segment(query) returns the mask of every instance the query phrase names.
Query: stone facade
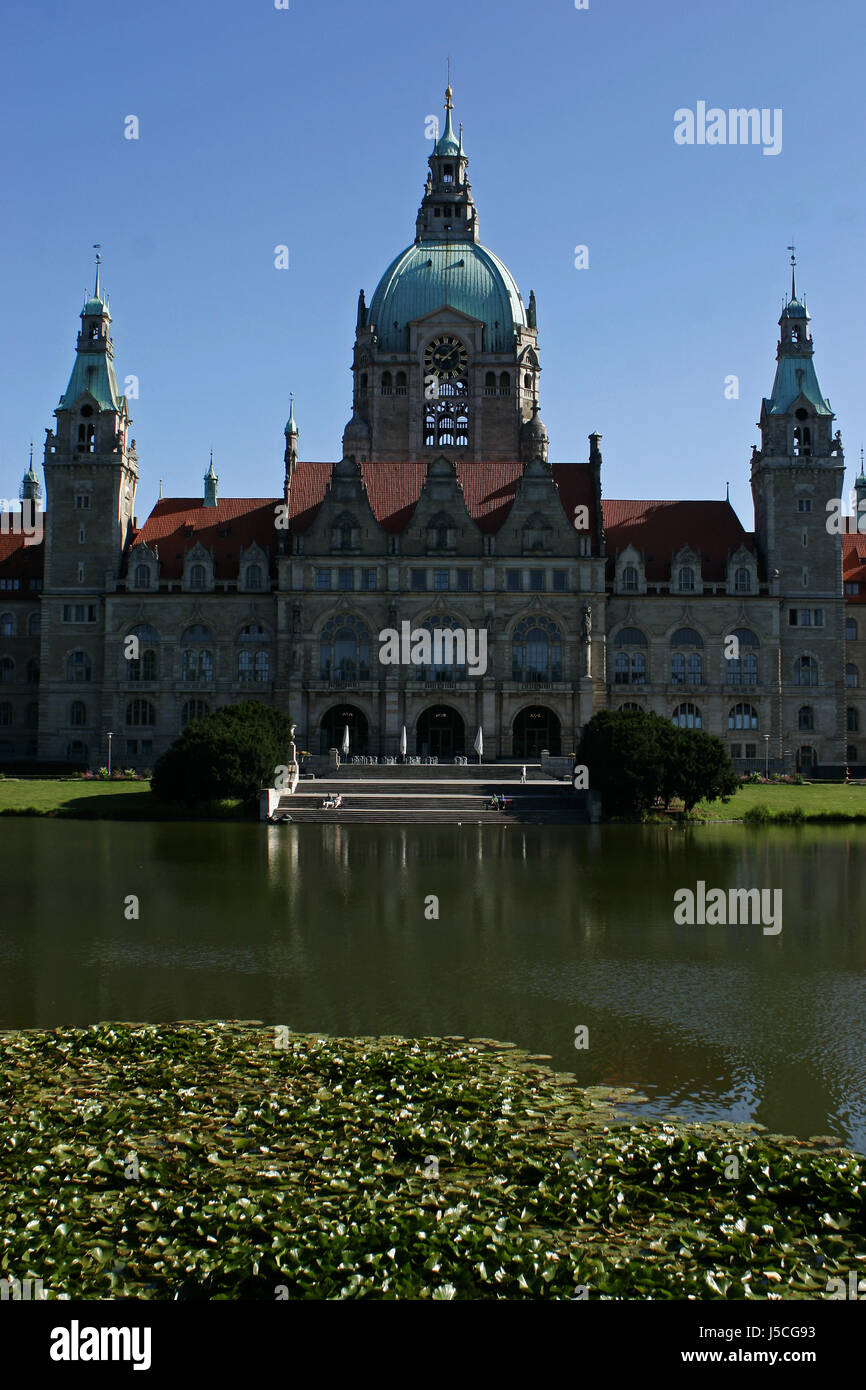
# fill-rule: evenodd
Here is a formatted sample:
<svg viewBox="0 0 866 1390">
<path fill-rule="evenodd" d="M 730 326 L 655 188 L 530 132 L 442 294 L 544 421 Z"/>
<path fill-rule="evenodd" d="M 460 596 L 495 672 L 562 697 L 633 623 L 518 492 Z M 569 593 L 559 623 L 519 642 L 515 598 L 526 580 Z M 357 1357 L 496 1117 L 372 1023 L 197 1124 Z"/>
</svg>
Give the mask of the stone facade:
<svg viewBox="0 0 866 1390">
<path fill-rule="evenodd" d="M 97 766 L 106 762 L 109 730 L 115 766 L 150 767 L 192 717 L 227 703 L 254 697 L 286 710 L 298 724 L 298 747 L 317 753 L 340 744 L 348 724 L 352 753 L 399 754 L 404 727 L 409 753 L 470 756 L 480 726 L 488 759 L 573 753 L 585 722 L 599 709 L 633 703 L 723 737 L 740 766 L 817 766 L 837 775 L 866 761 L 860 672 L 866 670 L 866 536 L 833 534 L 826 507 L 840 497 L 845 470 L 841 440 L 815 374 L 809 316 L 793 290 L 781 318 L 774 391 L 764 401 L 751 470 L 756 529 L 747 533 L 728 502 L 645 502 L 602 498 L 601 436 L 591 435 L 587 462 L 551 464 L 538 406 L 540 363 L 534 294 L 525 305 L 507 270 L 481 244 L 462 143 L 453 133 L 449 92 L 445 132 L 434 148 L 413 245 L 392 263 L 369 304 L 359 297 L 353 364 L 353 408 L 336 464 L 302 461 L 293 412 L 287 427 L 282 495 L 221 500 L 212 463 L 200 498 L 161 498 L 142 527 L 133 515 L 139 469 L 126 400 L 116 387 L 108 305 L 98 283 L 84 308 L 72 375 L 45 440 L 45 544 L 25 546 L 22 536 L 0 535 L 0 764 L 32 758 Z M 380 633 L 404 625 L 486 635 L 488 665 L 478 675 L 444 657 L 417 664 L 380 663 Z M 38 485 L 32 467 L 23 485 L 24 506 L 33 506 Z"/>
</svg>

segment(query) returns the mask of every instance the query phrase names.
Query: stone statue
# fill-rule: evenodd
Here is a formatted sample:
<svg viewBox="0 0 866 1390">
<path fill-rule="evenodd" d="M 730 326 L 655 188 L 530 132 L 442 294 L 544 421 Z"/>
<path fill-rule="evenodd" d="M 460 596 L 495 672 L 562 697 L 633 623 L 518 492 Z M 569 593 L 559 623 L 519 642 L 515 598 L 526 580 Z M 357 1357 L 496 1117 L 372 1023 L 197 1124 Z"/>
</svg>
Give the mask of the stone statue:
<svg viewBox="0 0 866 1390">
<path fill-rule="evenodd" d="M 582 630 L 582 637 L 585 644 L 589 645 L 591 641 L 592 631 L 592 612 L 591 605 L 585 605 L 583 609 Z"/>
</svg>

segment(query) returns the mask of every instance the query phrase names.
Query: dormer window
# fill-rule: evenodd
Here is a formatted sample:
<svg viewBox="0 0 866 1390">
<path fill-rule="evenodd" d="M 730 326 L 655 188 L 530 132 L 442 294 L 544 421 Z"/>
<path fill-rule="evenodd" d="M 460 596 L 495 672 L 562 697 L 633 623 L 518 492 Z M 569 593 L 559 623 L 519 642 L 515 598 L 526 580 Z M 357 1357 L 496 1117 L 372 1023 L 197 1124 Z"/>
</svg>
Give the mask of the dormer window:
<svg viewBox="0 0 866 1390">
<path fill-rule="evenodd" d="M 680 592 L 694 592 L 695 588 L 695 574 L 693 569 L 689 566 L 683 566 L 679 572 L 679 582 L 678 586 Z"/>
<path fill-rule="evenodd" d="M 194 564 L 190 570 L 190 587 L 194 589 L 203 589 L 205 586 L 205 570 L 203 565 L 199 564 Z"/>
</svg>

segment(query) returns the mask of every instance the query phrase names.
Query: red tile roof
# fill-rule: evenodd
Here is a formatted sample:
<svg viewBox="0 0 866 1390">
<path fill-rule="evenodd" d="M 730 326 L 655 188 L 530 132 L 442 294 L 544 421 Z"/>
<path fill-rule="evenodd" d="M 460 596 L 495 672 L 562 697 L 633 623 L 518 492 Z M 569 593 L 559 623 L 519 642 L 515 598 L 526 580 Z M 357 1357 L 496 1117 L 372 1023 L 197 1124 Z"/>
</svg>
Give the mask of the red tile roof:
<svg viewBox="0 0 866 1390">
<path fill-rule="evenodd" d="M 847 603 L 866 603 L 866 534 L 848 533 L 842 532 L 842 565 L 844 582 L 858 582 L 860 586 L 860 593 L 845 595 Z"/>
<path fill-rule="evenodd" d="M 159 548 L 161 576 L 170 579 L 182 576 L 184 553 L 197 542 L 214 551 L 217 579 L 236 576 L 240 549 L 255 541 L 272 556 L 276 555 L 275 510 L 281 498 L 221 499 L 216 508 L 205 508 L 201 498 L 185 499 L 162 499 L 133 539 L 133 544 L 145 543 Z M 400 532 L 409 524 L 423 488 L 428 465 L 421 463 L 362 463 L 360 469 L 374 517 L 386 532 Z M 483 532 L 494 532 L 502 526 L 512 506 L 524 470 L 521 462 L 491 463 L 458 462 L 456 468 L 469 514 Z M 290 497 L 290 515 L 293 532 L 304 533 L 310 528 L 325 496 L 333 464 L 301 460 L 293 476 Z M 591 528 L 595 525 L 591 472 L 588 464 L 554 464 L 552 470 L 566 516 L 572 523 L 576 505 L 588 505 Z"/>
<path fill-rule="evenodd" d="M 5 580 L 16 579 L 20 581 L 20 589 L 3 591 L 3 602 L 9 597 L 32 597 L 35 591 L 30 588 L 30 580 L 42 578 L 44 566 L 44 539 L 37 544 L 25 545 L 26 535 L 10 533 L 4 534 L 0 533 L 0 578 Z"/>
<path fill-rule="evenodd" d="M 237 576 L 241 551 L 256 543 L 273 559 L 277 552 L 280 533 L 275 529 L 276 509 L 282 498 L 222 498 L 216 507 L 205 507 L 201 498 L 169 498 L 159 500 L 144 525 L 133 536 L 132 545 L 145 544 L 158 550 L 161 578 L 182 578 L 185 553 L 197 543 L 214 554 L 216 579 L 229 579 Z"/>
<path fill-rule="evenodd" d="M 608 558 L 608 574 L 613 575 L 616 555 L 630 544 L 645 555 L 646 578 L 651 582 L 663 582 L 669 578 L 671 558 L 685 544 L 701 555 L 703 580 L 720 582 L 724 580 L 728 555 L 742 546 L 755 553 L 755 534 L 746 532 L 728 501 L 675 501 L 615 499 L 603 499 L 602 505 Z"/>
</svg>

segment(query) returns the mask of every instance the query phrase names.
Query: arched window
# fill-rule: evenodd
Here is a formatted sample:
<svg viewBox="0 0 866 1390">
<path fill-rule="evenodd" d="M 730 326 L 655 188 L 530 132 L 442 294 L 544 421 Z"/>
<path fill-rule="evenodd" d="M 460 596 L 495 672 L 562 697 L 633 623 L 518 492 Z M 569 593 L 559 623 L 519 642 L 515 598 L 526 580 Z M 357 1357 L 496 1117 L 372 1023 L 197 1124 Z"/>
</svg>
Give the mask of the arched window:
<svg viewBox="0 0 866 1390">
<path fill-rule="evenodd" d="M 678 582 L 678 586 L 679 592 L 694 592 L 695 588 L 695 570 L 690 566 L 682 566 L 679 571 Z"/>
<path fill-rule="evenodd" d="M 501 372 L 499 380 L 499 394 L 502 396 L 509 396 L 511 393 L 511 380 L 509 372 Z"/>
<path fill-rule="evenodd" d="M 140 624 L 127 632 L 127 638 L 133 636 L 137 638 L 139 643 L 139 657 L 126 659 L 127 677 L 128 681 L 154 681 L 157 676 L 157 655 L 152 646 L 144 647 L 145 643 L 151 644 L 159 642 L 159 634 L 151 624 Z"/>
<path fill-rule="evenodd" d="M 614 640 L 614 646 L 623 650 L 617 650 L 615 658 L 615 684 L 620 685 L 637 684 L 644 685 L 647 678 L 647 666 L 645 650 L 634 650 L 647 647 L 646 636 L 638 629 L 629 627 L 621 630 Z"/>
<path fill-rule="evenodd" d="M 403 395 L 407 394 L 407 377 L 406 372 L 401 370 L 396 373 L 396 385 L 395 389 L 397 395 Z"/>
<path fill-rule="evenodd" d="M 14 661 L 10 657 L 5 657 L 0 660 L 0 682 L 5 683 L 11 683 L 14 678 Z"/>
<path fill-rule="evenodd" d="M 701 728 L 703 723 L 699 707 L 692 703 L 683 703 L 676 707 L 671 720 L 678 728 Z"/>
<path fill-rule="evenodd" d="M 41 615 L 38 613 L 34 613 L 29 616 L 28 623 L 28 636 L 34 637 L 40 635 L 41 631 Z"/>
<path fill-rule="evenodd" d="M 0 727 L 10 727 L 13 722 L 13 707 L 7 700 L 0 703 Z"/>
<path fill-rule="evenodd" d="M 205 586 L 205 567 L 201 564 L 193 564 L 190 569 L 190 587 L 193 589 L 203 589 Z"/>
<path fill-rule="evenodd" d="M 84 651 L 76 651 L 69 654 L 66 665 L 66 677 L 68 682 L 90 682 L 92 671 L 91 657 Z"/>
<path fill-rule="evenodd" d="M 205 648 L 190 647 L 183 650 L 182 665 L 182 681 L 187 682 L 213 682 L 213 656 L 211 651 Z"/>
<path fill-rule="evenodd" d="M 0 637 L 16 637 L 16 623 L 14 615 L 8 612 L 4 612 L 0 617 Z"/>
<path fill-rule="evenodd" d="M 533 385 L 533 379 L 531 373 L 524 373 L 524 388 L 526 392 L 531 392 Z"/>
<path fill-rule="evenodd" d="M 253 679 L 253 652 L 246 650 L 239 652 L 237 665 L 238 681 L 241 683 L 250 683 Z"/>
<path fill-rule="evenodd" d="M 633 565 L 627 565 L 623 568 L 622 575 L 622 588 L 623 592 L 637 592 L 639 587 L 639 576 L 637 568 Z"/>
<path fill-rule="evenodd" d="M 361 619 L 349 615 L 332 618 L 324 627 L 320 635 L 320 675 L 323 680 L 337 684 L 345 684 L 370 679 L 370 633 Z"/>
<path fill-rule="evenodd" d="M 807 774 L 811 774 L 815 766 L 816 761 L 814 749 L 811 745 L 803 745 L 798 749 L 797 758 L 797 765 L 799 772 Z"/>
<path fill-rule="evenodd" d="M 245 579 L 246 587 L 250 589 L 260 589 L 262 586 L 262 570 L 260 565 L 256 564 L 247 565 Z"/>
<path fill-rule="evenodd" d="M 803 655 L 795 660 L 794 667 L 794 683 L 800 685 L 817 685 L 819 681 L 817 661 L 809 655 Z"/>
<path fill-rule="evenodd" d="M 759 726 L 758 712 L 751 704 L 743 703 L 738 703 L 730 709 L 728 717 L 728 730 L 757 730 Z"/>
<path fill-rule="evenodd" d="M 469 442 L 468 433 L 469 426 L 468 415 L 465 410 L 461 410 L 458 414 L 456 420 L 455 447 L 468 447 Z"/>
<path fill-rule="evenodd" d="M 702 658 L 699 650 L 694 649 L 703 647 L 703 638 L 694 628 L 680 628 L 671 637 L 671 649 L 685 649 L 672 651 L 671 664 L 671 683 L 676 684 L 698 685 L 702 683 Z"/>
<path fill-rule="evenodd" d="M 814 711 L 812 706 L 802 706 L 798 712 L 798 728 L 801 730 L 810 731 L 814 730 Z"/>
<path fill-rule="evenodd" d="M 846 726 L 848 732 L 859 732 L 859 711 L 854 707 L 847 707 L 847 722 Z"/>
<path fill-rule="evenodd" d="M 148 566 L 143 564 L 136 565 L 134 576 L 134 587 L 137 589 L 148 589 L 150 585 L 150 570 Z"/>
<path fill-rule="evenodd" d="M 533 616 L 522 619 L 512 631 L 512 680 L 524 683 L 547 683 L 563 680 L 562 641 L 560 630 L 554 622 L 542 616 Z"/>
<path fill-rule="evenodd" d="M 641 706 L 633 702 L 626 702 L 619 707 L 620 711 L 635 711 L 640 712 Z"/>
<path fill-rule="evenodd" d="M 845 683 L 848 688 L 857 688 L 859 684 L 859 675 L 857 666 L 853 663 L 847 663 L 845 670 Z"/>
<path fill-rule="evenodd" d="M 184 704 L 182 711 L 182 726 L 184 727 L 190 723 L 203 718 L 207 716 L 210 712 L 209 706 L 204 701 L 198 700 L 190 700 Z"/>
<path fill-rule="evenodd" d="M 70 726 L 79 727 L 86 725 L 87 721 L 87 712 L 85 702 L 78 700 L 71 702 L 70 709 Z"/>
<path fill-rule="evenodd" d="M 381 384 L 381 393 L 383 396 L 387 395 L 391 395 L 393 390 L 392 385 L 392 376 L 390 371 L 386 371 L 382 373 Z"/>
<path fill-rule="evenodd" d="M 153 704 L 146 700 L 134 700 L 129 703 L 126 710 L 126 725 L 136 727 L 152 727 L 155 722 L 155 712 Z"/>
<path fill-rule="evenodd" d="M 436 417 L 434 411 L 428 410 L 425 416 L 425 446 L 434 446 L 436 442 Z"/>
<path fill-rule="evenodd" d="M 28 661 L 26 669 L 26 679 L 28 684 L 33 685 L 38 684 L 40 679 L 40 663 L 39 658 L 34 657 Z"/>
<path fill-rule="evenodd" d="M 857 640 L 858 632 L 858 625 L 856 620 L 852 617 L 846 617 L 845 624 L 845 637 L 847 641 L 853 641 Z"/>
<path fill-rule="evenodd" d="M 255 653 L 254 662 L 254 678 L 256 682 L 265 682 L 269 680 L 270 676 L 270 653 L 266 650 L 262 649 Z"/>
<path fill-rule="evenodd" d="M 485 395 L 496 395 L 496 374 L 492 371 L 488 371 L 485 376 Z"/>
<path fill-rule="evenodd" d="M 270 641 L 270 633 L 263 625 L 256 623 L 251 623 L 244 626 L 241 630 L 238 640 L 245 641 L 253 641 L 257 642 Z"/>
<path fill-rule="evenodd" d="M 751 630 L 738 628 L 731 634 L 726 635 L 737 637 L 739 656 L 726 658 L 725 664 L 726 672 L 726 684 L 731 685 L 756 685 L 758 673 L 757 652 L 753 649 L 759 646 L 758 638 Z"/>
<path fill-rule="evenodd" d="M 751 592 L 751 575 L 749 569 L 745 567 L 738 567 L 735 573 L 735 577 L 734 588 L 736 593 L 747 593 Z"/>
</svg>

